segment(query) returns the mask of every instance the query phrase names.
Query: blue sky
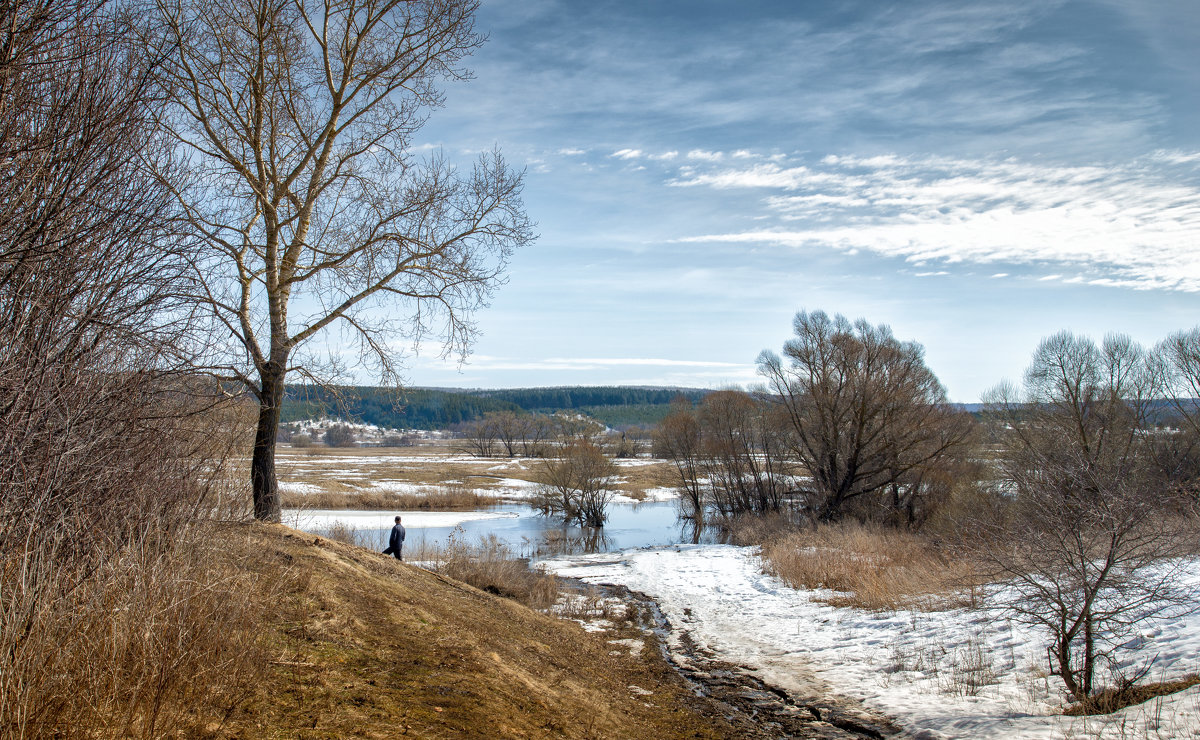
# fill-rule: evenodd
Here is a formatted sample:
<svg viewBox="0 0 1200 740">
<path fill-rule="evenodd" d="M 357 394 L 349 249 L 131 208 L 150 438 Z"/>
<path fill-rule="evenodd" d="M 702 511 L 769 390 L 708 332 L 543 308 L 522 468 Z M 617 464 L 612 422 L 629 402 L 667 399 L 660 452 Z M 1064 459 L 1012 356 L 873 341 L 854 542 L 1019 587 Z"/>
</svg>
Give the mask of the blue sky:
<svg viewBox="0 0 1200 740">
<path fill-rule="evenodd" d="M 817 309 L 890 325 L 899 338 L 919 341 L 953 400 L 969 402 L 1003 378 L 1017 379 L 1039 339 L 1064 328 L 1098 337 L 1117 330 L 1148 344 L 1200 322 L 1200 6 L 1196 0 L 781 2 L 484 0 L 477 22 L 490 40 L 470 61 L 476 78 L 448 86 L 446 107 L 435 112 L 416 140 L 418 151 L 439 148 L 461 160 L 498 145 L 513 165 L 526 168 L 526 206 L 541 238 L 512 259 L 508 283 L 476 318 L 482 334 L 465 366 L 439 361 L 432 346 L 409 362 L 408 381 L 413 385 L 473 387 L 633 384 L 721 387 L 756 383 L 754 360 L 762 349 L 780 349 L 796 311 Z"/>
</svg>

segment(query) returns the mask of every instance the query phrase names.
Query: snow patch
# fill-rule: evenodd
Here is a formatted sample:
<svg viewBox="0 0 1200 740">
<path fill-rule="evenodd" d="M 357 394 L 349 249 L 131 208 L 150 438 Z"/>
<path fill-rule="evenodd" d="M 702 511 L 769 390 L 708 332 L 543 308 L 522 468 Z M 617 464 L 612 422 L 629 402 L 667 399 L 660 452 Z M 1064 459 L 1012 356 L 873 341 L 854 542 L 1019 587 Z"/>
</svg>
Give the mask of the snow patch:
<svg viewBox="0 0 1200 740">
<path fill-rule="evenodd" d="M 1074 718 L 1060 715 L 1064 700 L 1059 679 L 1046 675 L 1044 634 L 1006 619 L 1001 612 L 982 608 L 928 613 L 916 611 L 876 612 L 834 607 L 816 600 L 818 592 L 797 590 L 764 573 L 757 549 L 720 545 L 680 545 L 670 547 L 548 559 L 541 566 L 560 575 L 591 583 L 622 585 L 653 597 L 673 627 L 667 644 L 678 646 L 685 632 L 701 650 L 710 650 L 718 659 L 755 669 L 761 679 L 806 698 L 831 692 L 854 697 L 897 720 L 910 732 L 927 738 L 960 738 L 1167 737 L 1200 737 L 1200 687 L 1104 717 Z M 1148 679 L 1173 678 L 1196 670 L 1200 646 L 1200 615 L 1158 623 L 1142 635 L 1130 662 L 1156 661 Z M 1200 581 L 1200 563 L 1189 577 Z"/>
</svg>

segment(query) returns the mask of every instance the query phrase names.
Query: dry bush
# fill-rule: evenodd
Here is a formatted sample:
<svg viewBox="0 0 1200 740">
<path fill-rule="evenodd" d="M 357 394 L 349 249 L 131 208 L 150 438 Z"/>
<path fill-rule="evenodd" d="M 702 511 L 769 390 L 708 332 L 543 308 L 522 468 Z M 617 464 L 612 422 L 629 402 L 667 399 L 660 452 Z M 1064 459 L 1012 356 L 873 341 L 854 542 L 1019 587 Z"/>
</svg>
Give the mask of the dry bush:
<svg viewBox="0 0 1200 740">
<path fill-rule="evenodd" d="M 431 553 L 425 550 L 420 559 L 431 561 L 437 572 L 494 594 L 510 598 L 536 609 L 546 610 L 551 608 L 558 599 L 560 587 L 557 577 L 546 572 L 531 570 L 527 558 L 518 557 L 509 546 L 493 535 L 481 538 L 476 543 L 466 542 L 460 529 L 455 531 L 444 549 Z"/>
<path fill-rule="evenodd" d="M 758 516 L 752 515 L 720 518 L 711 523 L 718 527 L 730 543 L 741 546 L 761 545 L 779 540 L 797 532 L 797 525 L 789 518 L 780 514 Z"/>
<path fill-rule="evenodd" d="M 333 522 L 325 534 L 329 539 L 346 544 L 358 546 L 366 546 L 357 527 L 338 520 Z"/>
<path fill-rule="evenodd" d="M 237 559 L 254 556 L 235 539 L 217 535 L 210 526 L 184 527 L 168 542 L 159 531 L 105 555 L 99 565 L 62 559 L 53 547 L 27 552 L 19 567 L 0 570 L 0 589 L 4 596 L 0 666 L 0 734 L 5 738 L 47 737 L 158 737 L 224 720 L 252 694 L 267 665 L 260 636 L 270 589 L 260 578 L 237 566 Z M 70 542 L 56 543 L 69 551 Z"/>
<path fill-rule="evenodd" d="M 282 499 L 284 508 L 319 509 L 351 509 L 417 511 L 467 511 L 494 506 L 501 503 L 496 497 L 481 495 L 478 491 L 461 486 L 443 486 L 425 492 L 417 493 L 407 493 L 372 490 L 349 492 L 323 491 L 312 493 L 283 492 Z"/>
<path fill-rule="evenodd" d="M 1189 674 L 1177 680 L 1137 684 L 1133 682 L 1119 682 L 1116 687 L 1105 689 L 1090 696 L 1086 701 L 1072 704 L 1062 713 L 1069 716 L 1077 716 L 1109 714 L 1131 706 L 1143 703 L 1155 698 L 1179 692 L 1200 684 L 1200 675 Z"/>
<path fill-rule="evenodd" d="M 39 0 L 0 5 L 0 157 L 7 175 L 0 179 L 0 738 L 165 736 L 204 728 L 226 716 L 246 695 L 260 664 L 254 645 L 259 585 L 242 577 L 203 522 L 215 513 L 232 511 L 229 454 L 236 442 L 236 407 L 217 404 L 211 388 L 186 372 L 203 335 L 182 300 L 193 268 L 172 230 L 170 152 L 160 146 L 128 22 L 99 0 Z"/>
<path fill-rule="evenodd" d="M 766 541 L 761 547 L 767 571 L 796 588 L 827 589 L 837 593 L 824 599 L 832 604 L 871 609 L 891 609 L 910 607 L 932 609 L 953 607 L 972 597 L 981 580 L 971 562 L 940 550 L 918 534 L 877 526 L 852 523 L 844 523 L 791 532 Z"/>
</svg>

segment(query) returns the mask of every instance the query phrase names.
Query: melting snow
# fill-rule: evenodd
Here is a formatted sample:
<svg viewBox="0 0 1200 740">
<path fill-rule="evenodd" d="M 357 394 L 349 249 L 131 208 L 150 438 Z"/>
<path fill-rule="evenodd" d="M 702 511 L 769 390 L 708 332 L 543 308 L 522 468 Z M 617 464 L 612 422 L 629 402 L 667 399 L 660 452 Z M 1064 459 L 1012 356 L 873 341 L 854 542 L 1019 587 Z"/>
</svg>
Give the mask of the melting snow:
<svg viewBox="0 0 1200 740">
<path fill-rule="evenodd" d="M 1045 675 L 1044 635 L 984 608 L 929 613 L 916 611 L 876 612 L 834 607 L 815 600 L 817 592 L 793 589 L 763 572 L 756 549 L 716 545 L 681 546 L 559 558 L 541 561 L 552 572 L 594 583 L 620 584 L 653 597 L 672 624 L 671 641 L 677 644 L 684 633 L 723 660 L 755 669 L 762 679 L 805 697 L 826 692 L 852 696 L 896 719 L 916 736 L 926 738 L 1200 738 L 1200 687 L 1101 718 L 1070 718 L 1058 714 L 1063 704 L 1060 680 Z M 1141 642 L 1132 652 L 1135 662 L 1155 661 L 1148 679 L 1171 678 L 1200 670 L 1200 615 L 1159 623 L 1142 633 Z M 1200 567 L 1192 577 L 1200 582 Z"/>
</svg>

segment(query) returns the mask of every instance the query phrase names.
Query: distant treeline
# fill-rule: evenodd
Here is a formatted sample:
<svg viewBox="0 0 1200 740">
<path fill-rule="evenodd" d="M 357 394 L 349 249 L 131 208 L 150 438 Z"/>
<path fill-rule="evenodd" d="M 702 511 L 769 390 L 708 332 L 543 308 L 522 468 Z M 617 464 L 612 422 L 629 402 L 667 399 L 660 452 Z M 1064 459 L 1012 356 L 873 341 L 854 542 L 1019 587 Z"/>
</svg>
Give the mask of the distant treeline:
<svg viewBox="0 0 1200 740">
<path fill-rule="evenodd" d="M 300 385 L 288 388 L 282 412 L 282 421 L 287 422 L 327 417 L 340 418 L 387 428 L 442 429 L 479 418 L 487 413 L 497 411 L 535 412 L 539 413 L 574 412 L 586 414 L 611 427 L 656 424 L 669 413 L 671 400 L 681 395 L 694 402 L 710 392 L 705 390 L 628 387 L 570 387 L 492 390 L 460 390 L 410 389 L 401 391 L 369 386 L 351 386 L 332 388 Z"/>
</svg>

